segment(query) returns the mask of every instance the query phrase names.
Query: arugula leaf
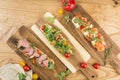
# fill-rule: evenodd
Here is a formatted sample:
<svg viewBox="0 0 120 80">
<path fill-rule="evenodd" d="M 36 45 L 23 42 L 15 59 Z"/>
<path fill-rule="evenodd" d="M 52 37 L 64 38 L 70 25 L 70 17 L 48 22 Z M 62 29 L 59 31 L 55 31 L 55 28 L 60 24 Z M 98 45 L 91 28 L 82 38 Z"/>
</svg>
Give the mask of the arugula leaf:
<svg viewBox="0 0 120 80">
<path fill-rule="evenodd" d="M 50 69 L 54 69 L 54 64 L 51 62 L 49 62 L 48 68 Z"/>
<path fill-rule="evenodd" d="M 22 73 L 18 73 L 19 80 L 25 80 L 26 76 L 26 75 Z"/>
<path fill-rule="evenodd" d="M 60 80 L 64 80 L 62 79 L 70 74 L 70 70 L 68 69 L 65 70 L 67 71 L 64 71 L 58 74 L 57 76 L 59 79 Z"/>
<path fill-rule="evenodd" d="M 50 41 L 54 40 L 54 36 L 52 32 L 48 32 L 50 33 L 46 34 L 47 39 Z"/>
<path fill-rule="evenodd" d="M 79 24 L 80 26 L 83 25 L 88 26 L 88 24 L 79 18 L 78 17 L 74 19 L 75 24 L 76 23 L 81 23 Z"/>
<path fill-rule="evenodd" d="M 68 68 L 65 72 L 65 73 L 67 77 L 70 73 L 70 70 Z"/>
</svg>

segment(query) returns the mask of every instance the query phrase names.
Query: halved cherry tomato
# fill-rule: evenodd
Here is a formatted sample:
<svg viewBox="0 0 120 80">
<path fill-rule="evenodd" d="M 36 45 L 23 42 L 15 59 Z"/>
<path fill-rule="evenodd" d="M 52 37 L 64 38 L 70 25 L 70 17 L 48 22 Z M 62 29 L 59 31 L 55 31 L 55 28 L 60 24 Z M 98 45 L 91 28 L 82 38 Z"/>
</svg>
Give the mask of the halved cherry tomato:
<svg viewBox="0 0 120 80">
<path fill-rule="evenodd" d="M 81 18 L 81 14 L 77 14 L 75 17 Z"/>
<path fill-rule="evenodd" d="M 81 25 L 80 30 L 83 30 L 86 26 Z"/>
<path fill-rule="evenodd" d="M 81 69 L 82 68 L 86 68 L 87 67 L 87 63 L 83 62 L 80 64 Z"/>
<path fill-rule="evenodd" d="M 65 57 L 68 58 L 71 56 L 70 53 L 65 53 Z"/>
<path fill-rule="evenodd" d="M 40 29 L 44 31 L 45 27 L 43 24 L 40 28 Z"/>
<path fill-rule="evenodd" d="M 102 36 L 102 34 L 100 33 L 98 33 L 98 38 L 101 38 Z"/>
<path fill-rule="evenodd" d="M 81 19 L 86 22 L 88 22 L 87 18 L 83 17 Z"/>
<path fill-rule="evenodd" d="M 27 65 L 26 65 L 22 68 L 26 71 L 29 71 L 31 68 Z"/>
</svg>

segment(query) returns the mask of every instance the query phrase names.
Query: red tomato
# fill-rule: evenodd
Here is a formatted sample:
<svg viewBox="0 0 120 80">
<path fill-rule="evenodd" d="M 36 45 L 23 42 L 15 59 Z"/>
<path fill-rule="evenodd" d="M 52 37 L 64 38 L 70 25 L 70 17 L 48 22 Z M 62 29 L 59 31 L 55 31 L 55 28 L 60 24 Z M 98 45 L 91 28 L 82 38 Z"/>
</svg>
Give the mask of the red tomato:
<svg viewBox="0 0 120 80">
<path fill-rule="evenodd" d="M 102 34 L 100 33 L 98 33 L 98 38 L 101 38 L 102 36 Z"/>
<path fill-rule="evenodd" d="M 81 68 L 86 68 L 87 67 L 87 63 L 83 62 L 80 64 Z"/>
<path fill-rule="evenodd" d="M 27 65 L 26 65 L 22 68 L 26 71 L 29 71 L 30 69 L 31 68 Z"/>
<path fill-rule="evenodd" d="M 67 58 L 69 58 L 71 56 L 70 53 L 65 53 L 65 55 L 63 55 Z"/>
<path fill-rule="evenodd" d="M 83 17 L 82 16 L 82 20 L 86 22 L 88 22 L 87 18 Z"/>
<path fill-rule="evenodd" d="M 81 18 L 81 14 L 78 14 L 74 17 L 77 17 Z"/>
<path fill-rule="evenodd" d="M 100 64 L 96 63 L 92 65 L 94 66 L 93 67 L 96 69 L 98 69 L 100 66 Z"/>
<path fill-rule="evenodd" d="M 76 7 L 76 3 L 75 0 L 62 0 L 63 9 L 68 10 L 66 11 L 71 11 Z"/>
<path fill-rule="evenodd" d="M 40 28 L 40 29 L 44 31 L 45 27 L 43 24 Z"/>
<path fill-rule="evenodd" d="M 84 25 L 80 26 L 80 30 L 82 30 L 87 26 L 82 26 Z"/>
</svg>

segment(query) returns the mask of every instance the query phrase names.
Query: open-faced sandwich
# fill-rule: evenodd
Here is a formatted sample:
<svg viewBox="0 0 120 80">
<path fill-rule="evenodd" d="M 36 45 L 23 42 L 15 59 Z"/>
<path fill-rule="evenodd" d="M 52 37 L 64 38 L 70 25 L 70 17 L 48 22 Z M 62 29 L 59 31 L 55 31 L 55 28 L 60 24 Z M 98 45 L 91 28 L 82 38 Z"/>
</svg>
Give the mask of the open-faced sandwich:
<svg viewBox="0 0 120 80">
<path fill-rule="evenodd" d="M 54 63 L 53 59 L 50 58 L 44 53 L 34 45 L 35 44 L 25 39 L 22 39 L 18 41 L 17 48 L 27 57 L 33 62 L 31 63 L 38 64 L 42 67 L 50 69 L 53 69 L 54 67 Z"/>
<path fill-rule="evenodd" d="M 81 31 L 85 38 L 90 42 L 91 42 L 92 46 L 98 50 L 96 51 L 101 51 L 105 50 L 106 46 L 106 44 L 104 40 L 103 35 L 99 32 L 97 28 L 94 27 L 94 26 L 87 18 L 83 17 L 79 14 L 80 15 L 77 15 L 72 18 L 72 22 L 75 26 L 77 28 Z"/>
<path fill-rule="evenodd" d="M 46 37 L 57 50 L 67 58 L 69 58 L 73 53 L 73 48 L 71 44 L 69 42 L 63 35 L 60 29 L 55 28 L 48 24 L 44 24 L 40 26 L 40 29 Z"/>
</svg>

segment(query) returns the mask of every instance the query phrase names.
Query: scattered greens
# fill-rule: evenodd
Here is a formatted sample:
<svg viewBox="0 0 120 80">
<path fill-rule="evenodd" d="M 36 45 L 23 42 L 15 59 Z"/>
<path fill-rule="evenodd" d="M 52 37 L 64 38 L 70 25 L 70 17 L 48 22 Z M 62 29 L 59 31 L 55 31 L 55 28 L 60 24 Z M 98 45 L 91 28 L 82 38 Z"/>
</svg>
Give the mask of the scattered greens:
<svg viewBox="0 0 120 80">
<path fill-rule="evenodd" d="M 64 80 L 62 79 L 70 74 L 70 70 L 68 69 L 65 70 L 67 71 L 64 71 L 58 74 L 57 76 L 59 79 L 60 80 Z"/>
<path fill-rule="evenodd" d="M 70 23 L 70 19 L 71 20 L 69 15 L 67 15 L 64 17 L 66 21 L 66 25 L 69 21 Z"/>
<path fill-rule="evenodd" d="M 104 64 L 106 64 L 106 60 L 108 56 L 109 55 L 111 50 L 113 46 L 108 47 L 110 48 L 105 49 L 104 60 Z"/>
<path fill-rule="evenodd" d="M 48 68 L 50 69 L 54 69 L 54 64 L 51 62 L 49 62 L 49 64 Z"/>
<path fill-rule="evenodd" d="M 54 22 L 56 18 L 54 17 L 48 17 L 48 20 L 53 23 L 54 23 Z"/>
<path fill-rule="evenodd" d="M 82 25 L 88 26 L 88 24 L 79 18 L 75 18 L 74 21 L 76 23 L 80 23 L 80 27 Z"/>
<path fill-rule="evenodd" d="M 25 80 L 26 76 L 26 75 L 22 73 L 18 73 L 19 80 Z"/>
<path fill-rule="evenodd" d="M 37 46 L 35 44 L 31 42 L 31 46 L 34 48 Z"/>
</svg>

